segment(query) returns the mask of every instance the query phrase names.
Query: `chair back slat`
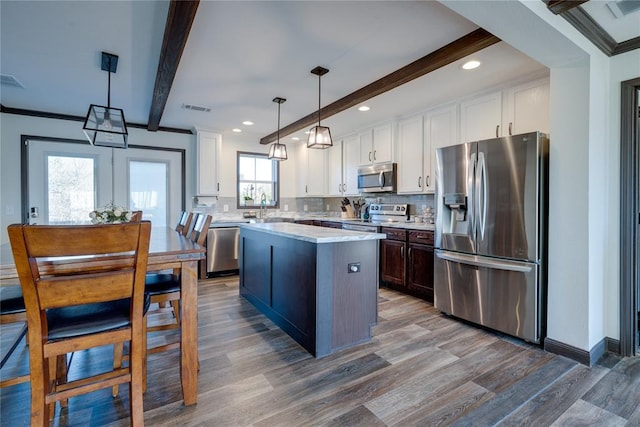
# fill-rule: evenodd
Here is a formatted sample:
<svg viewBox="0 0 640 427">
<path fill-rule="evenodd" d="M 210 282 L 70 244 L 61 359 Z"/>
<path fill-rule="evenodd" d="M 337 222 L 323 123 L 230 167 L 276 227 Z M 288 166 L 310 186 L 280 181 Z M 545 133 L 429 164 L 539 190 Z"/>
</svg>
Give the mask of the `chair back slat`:
<svg viewBox="0 0 640 427">
<path fill-rule="evenodd" d="M 68 276 L 57 276 L 50 278 L 40 278 L 36 283 L 40 305 L 40 309 L 46 309 L 63 307 L 73 305 L 98 303 L 127 298 L 131 298 L 133 293 L 134 269 L 103 273 L 79 274 Z"/>
<path fill-rule="evenodd" d="M 138 245 L 138 233 L 132 233 L 131 222 L 121 224 L 93 225 L 59 226 L 29 226 L 23 228 L 24 237 L 28 244 L 28 252 L 30 257 L 54 257 L 79 256 L 125 253 L 135 251 Z"/>
<path fill-rule="evenodd" d="M 212 219 L 212 215 L 200 214 L 194 226 L 194 228 L 190 236 L 191 240 L 199 245 L 203 245 L 206 238 L 207 232 Z"/>
</svg>

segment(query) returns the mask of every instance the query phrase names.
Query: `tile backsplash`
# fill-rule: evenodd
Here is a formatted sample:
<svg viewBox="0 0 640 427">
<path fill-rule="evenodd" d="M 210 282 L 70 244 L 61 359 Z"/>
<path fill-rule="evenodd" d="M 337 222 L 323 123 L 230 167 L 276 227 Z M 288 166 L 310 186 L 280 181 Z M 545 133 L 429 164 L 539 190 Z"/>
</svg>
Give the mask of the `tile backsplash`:
<svg viewBox="0 0 640 427">
<path fill-rule="evenodd" d="M 270 216 L 293 214 L 301 215 L 310 214 L 327 213 L 331 215 L 340 215 L 341 209 L 341 202 L 345 197 L 319 197 L 315 198 L 281 198 L 280 205 L 276 210 L 269 208 L 268 212 Z M 434 194 L 417 195 L 381 194 L 371 196 L 359 197 L 348 197 L 351 201 L 364 198 L 369 203 L 404 203 L 408 204 L 410 216 L 421 215 L 423 205 L 434 208 Z M 238 210 L 235 197 L 220 197 L 216 200 L 211 200 L 206 203 L 194 203 L 192 207 L 195 210 L 220 215 L 238 216 L 247 211 L 246 207 Z M 252 210 L 260 210 L 257 206 Z"/>
</svg>

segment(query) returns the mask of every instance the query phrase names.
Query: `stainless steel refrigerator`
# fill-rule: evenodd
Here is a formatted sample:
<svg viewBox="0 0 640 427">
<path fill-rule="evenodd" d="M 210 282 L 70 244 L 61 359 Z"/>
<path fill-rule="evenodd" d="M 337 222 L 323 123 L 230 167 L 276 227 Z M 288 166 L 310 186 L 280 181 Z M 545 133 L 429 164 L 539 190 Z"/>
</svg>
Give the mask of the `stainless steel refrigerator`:
<svg viewBox="0 0 640 427">
<path fill-rule="evenodd" d="M 437 210 L 435 251 L 434 302 L 439 311 L 539 344 L 545 333 L 546 301 L 546 244 L 548 139 L 545 134 L 536 132 L 468 143 L 437 149 L 437 176 L 435 201 Z"/>
</svg>

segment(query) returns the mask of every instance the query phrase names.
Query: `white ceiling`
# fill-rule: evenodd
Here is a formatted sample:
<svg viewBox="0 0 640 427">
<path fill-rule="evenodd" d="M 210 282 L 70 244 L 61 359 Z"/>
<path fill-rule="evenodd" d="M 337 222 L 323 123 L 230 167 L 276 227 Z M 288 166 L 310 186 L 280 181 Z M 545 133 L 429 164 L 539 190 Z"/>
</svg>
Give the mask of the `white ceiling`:
<svg viewBox="0 0 640 427">
<path fill-rule="evenodd" d="M 636 11 L 618 19 L 611 11 L 608 4 L 616 2 L 612 0 L 590 0 L 580 6 L 613 38 L 618 44 L 639 36 L 640 30 L 640 13 Z"/>
<path fill-rule="evenodd" d="M 434 1 L 201 1 L 159 126 L 186 129 L 197 127 L 228 133 L 236 127 L 257 140 L 276 130 L 277 106 L 271 100 L 278 95 L 288 99 L 281 107 L 281 127 L 317 110 L 318 80 L 309 71 L 319 64 L 331 70 L 322 79 L 322 106 L 326 105 L 390 73 L 476 29 L 476 25 Z M 168 1 L 4 1 L 0 1 L 0 73 L 14 76 L 24 85 L 24 89 L 1 85 L 0 102 L 6 107 L 84 116 L 90 103 L 106 104 L 107 73 L 100 70 L 100 52 L 105 51 L 120 55 L 118 69 L 111 82 L 111 105 L 124 109 L 128 122 L 147 125 L 168 7 Z M 545 73 L 544 67 L 502 41 L 473 55 L 484 64 L 473 72 L 459 70 L 460 61 L 370 100 L 371 111 L 364 113 L 351 109 L 323 121 L 335 136 L 396 116 L 400 116 L 522 76 Z M 210 113 L 184 110 L 183 103 L 212 108 Z M 255 122 L 254 127 L 242 126 L 243 119 Z"/>
</svg>

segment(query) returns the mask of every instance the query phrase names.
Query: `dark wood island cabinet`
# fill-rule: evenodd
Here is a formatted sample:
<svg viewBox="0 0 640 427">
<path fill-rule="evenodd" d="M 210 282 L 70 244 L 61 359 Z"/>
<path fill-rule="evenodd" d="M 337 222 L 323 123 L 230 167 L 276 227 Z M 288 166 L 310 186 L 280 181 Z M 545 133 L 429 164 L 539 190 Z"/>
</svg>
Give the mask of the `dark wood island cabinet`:
<svg viewBox="0 0 640 427">
<path fill-rule="evenodd" d="M 377 321 L 378 259 L 378 241 L 385 235 L 288 223 L 241 225 L 239 259 L 240 295 L 244 297 L 312 354 L 316 357 L 322 357 L 341 349 L 369 340 L 371 336 L 371 328 Z"/>
</svg>

